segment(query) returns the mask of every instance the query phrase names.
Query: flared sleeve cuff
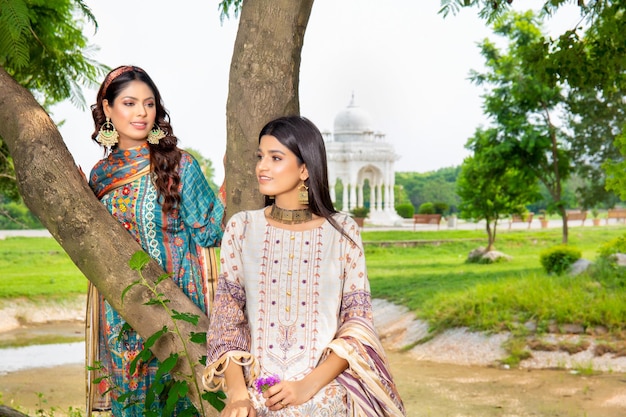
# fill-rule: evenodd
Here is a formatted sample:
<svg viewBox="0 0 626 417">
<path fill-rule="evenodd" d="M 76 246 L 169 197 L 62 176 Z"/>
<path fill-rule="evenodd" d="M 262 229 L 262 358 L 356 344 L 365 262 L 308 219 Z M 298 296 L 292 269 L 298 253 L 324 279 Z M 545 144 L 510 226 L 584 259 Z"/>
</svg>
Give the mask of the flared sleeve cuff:
<svg viewBox="0 0 626 417">
<path fill-rule="evenodd" d="M 243 367 L 247 386 L 252 386 L 253 382 L 257 379 L 259 373 L 256 366 L 256 359 L 251 353 L 243 351 L 232 351 L 224 354 L 218 360 L 211 364 L 206 366 L 203 374 L 202 381 L 204 388 L 208 391 L 214 392 L 222 390 L 226 392 L 226 382 L 224 373 L 228 366 L 232 362 Z"/>
</svg>

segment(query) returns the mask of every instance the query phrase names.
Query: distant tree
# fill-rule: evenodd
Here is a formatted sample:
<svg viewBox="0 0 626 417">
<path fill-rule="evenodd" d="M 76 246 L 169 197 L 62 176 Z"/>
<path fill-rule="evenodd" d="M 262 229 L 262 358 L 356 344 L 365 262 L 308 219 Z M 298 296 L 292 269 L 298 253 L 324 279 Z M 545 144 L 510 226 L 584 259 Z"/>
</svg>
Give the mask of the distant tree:
<svg viewBox="0 0 626 417">
<path fill-rule="evenodd" d="M 412 205 L 411 200 L 410 200 L 406 191 L 402 185 L 396 184 L 394 186 L 394 206 L 405 205 L 410 204 L 408 205 Z"/>
<path fill-rule="evenodd" d="M 493 251 L 497 233 L 498 220 L 505 215 L 516 213 L 530 201 L 537 197 L 536 186 L 536 179 L 528 171 L 515 169 L 514 164 L 509 164 L 507 159 L 500 158 L 499 150 L 491 144 L 498 133 L 496 129 L 483 130 L 478 129 L 473 138 L 468 141 L 467 148 L 473 150 L 473 155 L 465 159 L 457 183 L 457 191 L 461 199 L 460 207 L 460 217 L 465 219 L 484 220 L 488 241 L 486 251 Z"/>
<path fill-rule="evenodd" d="M 459 12 L 461 8 L 479 7 L 479 16 L 490 23 L 510 10 L 514 0 L 441 0 L 441 6 L 440 13 L 446 16 L 449 14 L 455 14 Z M 582 0 L 577 0 L 577 3 L 580 8 L 582 15 L 593 16 L 602 12 L 612 2 L 607 0 L 599 1 L 586 2 Z M 546 0 L 542 8 L 543 12 L 548 15 L 555 13 L 561 6 L 571 3 L 571 0 Z"/>
<path fill-rule="evenodd" d="M 192 148 L 185 148 L 185 150 L 191 154 L 197 160 L 204 175 L 209 185 L 213 192 L 217 194 L 219 190 L 219 186 L 216 185 L 214 181 L 215 170 L 214 169 L 212 160 L 203 156 L 199 151 Z"/>
<path fill-rule="evenodd" d="M 623 159 L 619 160 L 608 160 L 603 164 L 603 168 L 607 171 L 607 178 L 606 182 L 607 188 L 615 192 L 620 196 L 622 200 L 626 200 L 626 177 L 623 172 L 626 172 L 626 160 Z M 626 157 L 626 133 L 621 133 L 616 140 L 616 144 L 621 154 Z"/>
<path fill-rule="evenodd" d="M 567 124 L 570 130 L 572 138 L 570 142 L 573 160 L 574 171 L 582 180 L 577 183 L 576 191 L 581 205 L 585 207 L 589 207 L 599 204 L 611 207 L 618 201 L 614 192 L 607 189 L 606 184 L 606 174 L 602 167 L 602 163 L 607 160 L 619 160 L 621 156 L 615 144 L 615 138 L 621 131 L 626 120 L 622 94 L 611 94 L 611 98 L 598 90 L 590 91 L 582 91 L 582 89 L 571 89 L 567 98 Z"/>
<path fill-rule="evenodd" d="M 501 52 L 492 41 L 486 40 L 481 43 L 481 52 L 488 70 L 484 73 L 472 72 L 471 78 L 477 85 L 486 85 L 489 89 L 484 95 L 484 111 L 491 119 L 494 134 L 489 136 L 489 141 L 499 157 L 513 169 L 531 174 L 544 185 L 549 192 L 554 204 L 552 208 L 562 216 L 562 242 L 568 243 L 568 227 L 562 193 L 563 183 L 572 173 L 571 156 L 567 133 L 557 124 L 565 100 L 558 83 L 547 81 L 544 71 L 542 50 L 543 40 L 540 23 L 534 13 L 529 11 L 525 13 L 511 13 L 505 15 L 494 24 L 494 32 L 507 38 L 509 42 L 506 52 Z"/>
<path fill-rule="evenodd" d="M 569 178 L 563 184 L 562 189 L 561 202 L 566 209 L 574 209 L 581 208 L 586 209 L 592 206 L 585 205 L 578 192 L 585 180 L 575 175 Z M 541 182 L 537 181 L 539 192 L 538 198 L 527 205 L 527 210 L 537 213 L 543 210 L 549 213 L 554 213 L 554 208 L 556 206 L 552 197 L 548 189 Z"/>
<path fill-rule="evenodd" d="M 403 191 L 415 208 L 419 208 L 422 203 L 429 202 L 436 202 L 446 204 L 451 212 L 455 212 L 460 200 L 456 192 L 456 181 L 460 171 L 460 166 L 455 167 L 448 167 L 425 173 L 407 172 L 395 172 L 395 181 L 396 185 L 401 186 Z"/>
<path fill-rule="evenodd" d="M 614 144 L 615 137 L 620 134 L 626 121 L 622 92 L 626 89 L 626 55 L 623 48 L 626 43 L 626 12 L 623 2 L 613 0 L 593 1 L 545 0 L 539 17 L 550 19 L 565 5 L 575 3 L 580 11 L 580 21 L 551 38 L 545 37 L 535 44 L 535 55 L 541 58 L 531 63 L 536 70 L 533 76 L 545 83 L 564 86 L 566 113 L 563 122 L 571 137 L 570 141 L 574 172 L 585 180 L 576 191 L 583 207 L 590 207 L 600 203 L 608 207 L 614 206 L 618 199 L 605 185 L 605 174 L 601 168 L 602 162 L 608 159 L 619 161 L 622 157 Z M 443 16 L 458 13 L 461 8 L 478 8 L 480 17 L 492 23 L 510 11 L 512 5 L 524 5 L 524 1 L 506 0 L 442 0 L 440 12 Z"/>
<path fill-rule="evenodd" d="M 15 201 L 9 200 L 1 195 L 0 196 L 0 230 L 27 229 L 40 229 L 44 227 L 39 220 L 31 213 L 21 200 Z"/>
</svg>

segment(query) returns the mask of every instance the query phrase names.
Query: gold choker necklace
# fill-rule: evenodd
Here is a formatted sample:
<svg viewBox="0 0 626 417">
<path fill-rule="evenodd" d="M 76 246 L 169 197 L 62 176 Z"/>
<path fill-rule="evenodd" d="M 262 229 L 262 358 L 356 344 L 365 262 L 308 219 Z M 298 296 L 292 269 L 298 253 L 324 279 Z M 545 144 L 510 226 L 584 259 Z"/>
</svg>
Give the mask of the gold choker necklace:
<svg viewBox="0 0 626 417">
<path fill-rule="evenodd" d="M 282 209 L 273 204 L 269 213 L 269 217 L 276 221 L 280 223 L 287 224 L 297 224 L 306 222 L 312 220 L 312 213 L 309 208 L 292 210 Z"/>
</svg>

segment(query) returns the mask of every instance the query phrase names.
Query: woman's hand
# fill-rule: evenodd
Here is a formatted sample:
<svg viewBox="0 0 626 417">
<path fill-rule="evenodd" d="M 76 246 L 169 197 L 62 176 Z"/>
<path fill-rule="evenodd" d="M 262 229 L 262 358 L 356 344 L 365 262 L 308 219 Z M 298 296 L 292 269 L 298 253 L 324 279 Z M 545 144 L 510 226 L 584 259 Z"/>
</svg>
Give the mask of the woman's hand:
<svg viewBox="0 0 626 417">
<path fill-rule="evenodd" d="M 234 399 L 228 402 L 226 406 L 220 414 L 220 417 L 256 417 L 256 412 L 249 397 L 242 399 Z"/>
<path fill-rule="evenodd" d="M 269 388 L 263 393 L 263 397 L 266 398 L 265 404 L 270 410 L 275 411 L 288 407 L 302 404 L 312 398 L 315 393 L 304 381 L 283 381 Z"/>
</svg>

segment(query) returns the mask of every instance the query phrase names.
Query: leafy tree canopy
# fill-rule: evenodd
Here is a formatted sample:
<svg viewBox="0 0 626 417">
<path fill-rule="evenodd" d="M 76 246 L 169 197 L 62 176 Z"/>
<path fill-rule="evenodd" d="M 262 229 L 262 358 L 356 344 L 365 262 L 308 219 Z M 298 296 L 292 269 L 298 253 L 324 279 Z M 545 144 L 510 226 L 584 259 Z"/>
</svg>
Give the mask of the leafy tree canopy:
<svg viewBox="0 0 626 417">
<path fill-rule="evenodd" d="M 1 0 L 0 5 L 0 64 L 16 81 L 29 90 L 42 106 L 47 109 L 63 100 L 70 99 L 73 104 L 82 108 L 86 106 L 82 91 L 83 86 L 89 87 L 97 86 L 109 69 L 105 66 L 94 61 L 89 56 L 98 49 L 89 45 L 82 31 L 86 22 L 90 22 L 97 31 L 97 23 L 90 10 L 82 0 Z M 0 137 L 0 194 L 13 200 L 18 199 L 18 194 L 12 160 L 4 143 Z"/>
<path fill-rule="evenodd" d="M 191 154 L 195 158 L 199 164 L 202 171 L 209 185 L 213 192 L 217 194 L 220 188 L 215 184 L 214 179 L 215 172 L 212 160 L 203 156 L 198 150 L 191 148 L 185 148 L 185 150 Z"/>
<path fill-rule="evenodd" d="M 480 17 L 487 20 L 488 22 L 492 22 L 511 10 L 514 0 L 441 0 L 441 7 L 440 12 L 444 17 L 450 14 L 458 14 L 462 8 L 478 8 Z M 591 16 L 601 13 L 612 2 L 608 0 L 602 0 L 592 1 L 585 4 L 584 0 L 576 0 L 576 3 L 581 10 L 581 14 Z M 542 8 L 542 13 L 548 15 L 552 15 L 561 7 L 567 4 L 571 4 L 572 0 L 546 0 Z M 523 2 L 523 0 L 518 0 L 518 2 Z"/>
<path fill-rule="evenodd" d="M 76 105 L 85 107 L 85 101 L 80 86 L 97 86 L 100 80 L 109 69 L 88 57 L 98 49 L 87 44 L 87 40 L 83 33 L 85 19 L 93 24 L 97 31 L 96 21 L 90 10 L 82 0 L 5 0 L 0 3 L 0 64 L 14 79 L 32 92 L 45 109 L 68 98 Z"/>
</svg>

